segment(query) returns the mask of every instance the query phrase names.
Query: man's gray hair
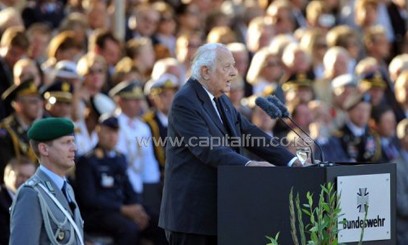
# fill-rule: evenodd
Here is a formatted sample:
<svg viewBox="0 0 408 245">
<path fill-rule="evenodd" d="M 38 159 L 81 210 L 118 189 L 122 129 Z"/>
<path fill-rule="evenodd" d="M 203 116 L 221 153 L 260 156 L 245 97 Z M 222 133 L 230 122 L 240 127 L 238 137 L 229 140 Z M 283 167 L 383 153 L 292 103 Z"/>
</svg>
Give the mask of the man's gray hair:
<svg viewBox="0 0 408 245">
<path fill-rule="evenodd" d="M 202 46 L 197 50 L 192 62 L 191 69 L 191 77 L 197 80 L 201 80 L 201 75 L 200 71 L 201 67 L 206 66 L 211 70 L 215 68 L 217 56 L 217 51 L 220 49 L 224 49 L 228 50 L 226 46 L 220 43 L 209 43 Z"/>
</svg>

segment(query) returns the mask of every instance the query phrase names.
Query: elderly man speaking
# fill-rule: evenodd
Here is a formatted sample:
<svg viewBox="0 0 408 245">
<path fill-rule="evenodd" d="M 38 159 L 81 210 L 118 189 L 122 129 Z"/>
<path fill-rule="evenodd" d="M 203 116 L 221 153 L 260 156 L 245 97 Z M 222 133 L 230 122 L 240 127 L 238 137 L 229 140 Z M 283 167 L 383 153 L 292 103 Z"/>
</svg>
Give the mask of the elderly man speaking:
<svg viewBox="0 0 408 245">
<path fill-rule="evenodd" d="M 169 114 L 168 137 L 166 153 L 167 158 L 165 169 L 164 190 L 160 215 L 159 226 L 165 229 L 167 238 L 171 244 L 217 244 L 217 167 L 223 165 L 258 166 L 274 166 L 270 163 L 283 166 L 302 166 L 299 160 L 282 146 L 267 147 L 257 141 L 251 142 L 251 137 L 265 138 L 265 142 L 271 142 L 271 137 L 264 133 L 237 112 L 229 100 L 224 94 L 230 90 L 231 82 L 237 75 L 234 58 L 229 50 L 222 44 L 213 43 L 204 45 L 198 49 L 191 67 L 192 73 L 191 77 L 183 87 L 176 95 Z M 243 147 L 266 161 L 252 161 L 242 154 Z M 254 143 L 253 145 L 244 145 L 243 141 Z"/>
</svg>

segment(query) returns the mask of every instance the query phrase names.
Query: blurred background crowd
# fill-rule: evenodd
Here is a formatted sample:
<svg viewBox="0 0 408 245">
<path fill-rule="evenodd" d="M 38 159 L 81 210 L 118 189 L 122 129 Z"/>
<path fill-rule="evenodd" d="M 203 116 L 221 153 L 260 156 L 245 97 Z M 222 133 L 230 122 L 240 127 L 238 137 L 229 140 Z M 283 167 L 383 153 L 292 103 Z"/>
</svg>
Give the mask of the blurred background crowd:
<svg viewBox="0 0 408 245">
<path fill-rule="evenodd" d="M 216 42 L 225 44 L 233 54 L 239 75 L 232 83 L 229 96 L 236 109 L 267 133 L 280 138 L 295 139 L 296 135 L 284 124 L 266 115 L 254 102 L 257 96 L 276 95 L 289 109 L 294 121 L 322 146 L 326 160 L 341 162 L 361 162 L 368 163 L 397 162 L 408 163 L 408 4 L 406 0 L 188 0 L 151 1 L 147 0 L 0 0 L 0 135 L 0 180 L 4 180 L 3 190 L 13 193 L 26 177 L 21 169 L 28 162 L 37 162 L 25 134 L 35 119 L 49 116 L 71 118 L 75 124 L 79 163 L 84 166 L 94 158 L 101 161 L 123 154 L 126 160 L 126 172 L 133 190 L 153 221 L 158 212 L 165 159 L 164 144 L 143 143 L 140 139 L 166 138 L 167 117 L 174 95 L 190 75 L 190 62 L 197 48 L 205 43 Z M 112 188 L 121 178 L 110 172 L 109 167 L 91 170 L 79 166 L 72 174 L 72 180 L 85 222 L 85 230 L 90 234 L 96 230 L 87 225 L 87 212 L 97 209 L 115 210 L 108 205 L 100 208 L 100 203 L 117 201 L 103 198 L 103 189 Z M 99 195 L 100 201 L 92 201 L 84 190 L 89 188 L 94 184 L 95 198 Z M 111 136 L 103 127 L 118 131 L 117 136 Z M 107 120 L 106 115 L 115 112 L 115 118 Z M 95 183 L 83 180 L 94 176 Z M 317 159 L 322 154 L 315 149 Z M 408 170 L 398 170 L 406 174 Z"/>
</svg>

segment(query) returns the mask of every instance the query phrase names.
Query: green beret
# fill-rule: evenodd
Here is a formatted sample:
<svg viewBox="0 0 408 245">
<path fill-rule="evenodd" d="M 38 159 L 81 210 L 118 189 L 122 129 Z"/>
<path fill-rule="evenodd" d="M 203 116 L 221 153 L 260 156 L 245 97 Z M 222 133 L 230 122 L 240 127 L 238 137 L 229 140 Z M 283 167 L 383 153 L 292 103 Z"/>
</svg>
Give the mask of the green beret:
<svg viewBox="0 0 408 245">
<path fill-rule="evenodd" d="M 28 135 L 29 139 L 41 142 L 45 142 L 49 141 L 65 136 L 69 135 L 73 135 L 74 131 L 74 124 L 70 120 L 63 118 L 50 117 L 35 121 L 32 125 L 28 131 Z"/>
</svg>

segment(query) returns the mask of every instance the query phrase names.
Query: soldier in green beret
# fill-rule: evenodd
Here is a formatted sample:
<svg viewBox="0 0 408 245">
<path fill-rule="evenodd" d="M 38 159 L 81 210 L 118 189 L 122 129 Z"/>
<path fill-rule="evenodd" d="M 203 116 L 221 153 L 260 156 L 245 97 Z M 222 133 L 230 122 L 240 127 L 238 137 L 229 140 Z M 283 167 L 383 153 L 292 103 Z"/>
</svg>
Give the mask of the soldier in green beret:
<svg viewBox="0 0 408 245">
<path fill-rule="evenodd" d="M 37 120 L 28 131 L 28 136 L 30 140 L 30 144 L 38 158 L 40 165 L 35 174 L 21 186 L 11 207 L 11 226 L 10 244 L 84 244 L 83 239 L 83 221 L 71 186 L 67 182 L 65 177 L 67 173 L 75 164 L 75 153 L 77 149 L 75 144 L 74 133 L 74 125 L 69 119 L 48 117 L 50 118 Z"/>
</svg>

